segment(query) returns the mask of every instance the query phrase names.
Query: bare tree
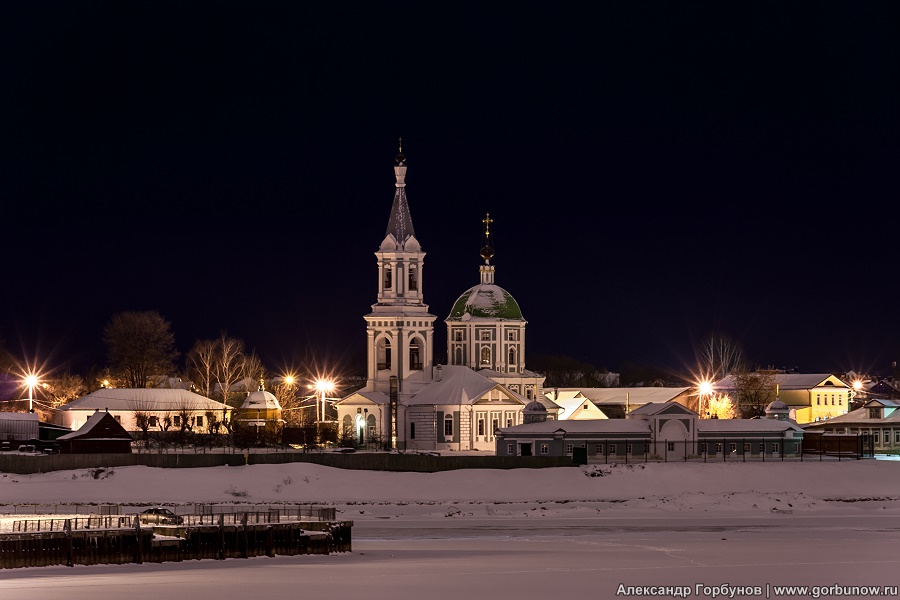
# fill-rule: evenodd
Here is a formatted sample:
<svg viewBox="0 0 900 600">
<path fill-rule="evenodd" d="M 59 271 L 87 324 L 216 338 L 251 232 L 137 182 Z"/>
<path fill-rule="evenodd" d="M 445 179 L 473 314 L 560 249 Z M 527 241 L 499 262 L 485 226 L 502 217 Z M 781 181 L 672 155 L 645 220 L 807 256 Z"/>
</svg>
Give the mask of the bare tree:
<svg viewBox="0 0 900 600">
<path fill-rule="evenodd" d="M 135 388 L 146 388 L 155 376 L 171 373 L 174 367 L 174 362 L 178 355 L 175 349 L 174 337 L 170 330 L 170 323 L 155 311 L 123 312 L 115 314 L 104 329 L 103 338 L 108 350 L 108 358 L 113 369 L 123 377 L 128 387 Z"/>
<path fill-rule="evenodd" d="M 266 379 L 266 374 L 265 369 L 260 358 L 256 355 L 255 351 L 245 355 L 243 364 L 244 378 L 248 378 L 254 381 L 258 381 Z"/>
<path fill-rule="evenodd" d="M 743 352 L 738 344 L 723 335 L 712 334 L 704 342 L 700 352 L 701 376 L 710 381 L 716 381 L 737 370 L 744 369 Z"/>
<path fill-rule="evenodd" d="M 228 405 L 229 395 L 232 387 L 244 377 L 244 343 L 240 340 L 228 337 L 226 333 L 222 332 L 217 343 L 217 354 L 214 372 L 214 377 L 223 403 Z M 223 420 L 227 417 L 223 408 Z"/>
<path fill-rule="evenodd" d="M 215 373 L 218 355 L 217 342 L 212 340 L 197 340 L 188 355 L 188 361 L 189 377 L 201 393 L 208 398 L 212 398 L 212 392 L 215 381 Z"/>
</svg>

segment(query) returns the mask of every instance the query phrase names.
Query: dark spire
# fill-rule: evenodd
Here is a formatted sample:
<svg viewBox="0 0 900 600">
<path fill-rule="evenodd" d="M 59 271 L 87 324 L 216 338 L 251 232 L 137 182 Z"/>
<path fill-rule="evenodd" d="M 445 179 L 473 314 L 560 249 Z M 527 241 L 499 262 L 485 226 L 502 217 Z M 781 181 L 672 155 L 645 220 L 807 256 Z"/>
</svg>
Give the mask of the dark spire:
<svg viewBox="0 0 900 600">
<path fill-rule="evenodd" d="M 397 156 L 397 164 L 394 168 L 396 180 L 395 185 L 396 189 L 386 234 L 393 235 L 401 250 L 409 238 L 415 235 L 405 190 L 405 179 L 407 168 L 405 164 L 406 157 L 402 152 L 402 138 L 400 138 L 400 150 Z"/>
</svg>

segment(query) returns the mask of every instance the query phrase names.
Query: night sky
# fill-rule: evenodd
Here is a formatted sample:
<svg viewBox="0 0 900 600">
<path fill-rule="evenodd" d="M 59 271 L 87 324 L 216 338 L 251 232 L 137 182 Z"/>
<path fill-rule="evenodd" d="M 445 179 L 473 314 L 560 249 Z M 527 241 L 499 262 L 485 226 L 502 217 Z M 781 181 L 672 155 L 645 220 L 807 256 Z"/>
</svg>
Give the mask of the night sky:
<svg viewBox="0 0 900 600">
<path fill-rule="evenodd" d="M 564 355 L 615 371 L 628 362 L 686 372 L 696 369 L 696 348 L 712 333 L 734 340 L 753 364 L 820 373 L 852 370 L 886 374 L 900 354 L 895 275 L 899 141 L 897 3 L 584 3 L 519 3 L 501 8 L 465 3 L 434 3 L 162 2 L 7 3 L 0 11 L 3 89 L 0 99 L 0 185 L 5 276 L 0 301 L 0 334 L 4 347 L 22 360 L 81 373 L 106 361 L 101 329 L 117 311 L 155 310 L 170 322 L 180 352 L 224 332 L 245 341 L 274 373 L 293 368 L 310 357 L 349 376 L 365 355 L 365 321 L 376 298 L 376 251 L 383 238 L 394 192 L 393 164 L 400 136 L 408 163 L 407 190 L 416 234 L 425 249 L 424 293 L 436 322 L 436 358 L 446 360 L 444 320 L 457 296 L 479 281 L 482 217 L 491 213 L 497 283 L 517 298 L 527 322 L 527 356 Z"/>
</svg>

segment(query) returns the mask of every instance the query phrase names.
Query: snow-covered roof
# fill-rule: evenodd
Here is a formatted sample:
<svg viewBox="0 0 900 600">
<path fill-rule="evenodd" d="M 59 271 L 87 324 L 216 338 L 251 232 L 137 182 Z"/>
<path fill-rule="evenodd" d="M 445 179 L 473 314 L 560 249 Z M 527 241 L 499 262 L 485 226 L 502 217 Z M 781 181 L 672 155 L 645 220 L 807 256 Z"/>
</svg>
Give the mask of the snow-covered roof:
<svg viewBox="0 0 900 600">
<path fill-rule="evenodd" d="M 833 375 L 828 373 L 822 374 L 814 374 L 778 373 L 773 375 L 774 381 L 781 390 L 795 390 L 812 389 L 823 385 L 829 382 L 831 386 L 838 388 L 848 388 L 847 384 Z M 717 390 L 729 390 L 735 388 L 734 379 L 732 375 L 728 375 L 713 384 L 713 388 Z"/>
<path fill-rule="evenodd" d="M 498 429 L 502 433 L 514 433 L 518 435 L 531 433 L 540 434 L 553 433 L 559 431 L 565 432 L 566 435 L 616 433 L 650 434 L 650 425 L 648 421 L 640 420 L 612 419 L 590 419 L 588 420 L 568 420 L 564 421 L 554 420 L 516 425 L 516 426 Z"/>
<path fill-rule="evenodd" d="M 141 411 L 169 411 L 190 410 L 195 411 L 204 410 L 231 410 L 228 406 L 206 397 L 184 389 L 156 388 L 102 388 L 62 406 L 59 410 L 64 411 L 90 410 Z"/>
<path fill-rule="evenodd" d="M 519 395 L 509 391 L 505 387 L 467 367 L 456 365 L 443 365 L 441 381 L 434 381 L 416 394 L 401 401 L 404 405 L 439 405 L 443 404 L 464 405 L 471 405 L 478 401 L 487 393 L 496 388 L 502 390 L 502 394 L 512 401 L 523 405 L 527 402 Z"/>
<path fill-rule="evenodd" d="M 103 411 L 97 411 L 88 418 L 83 426 L 77 430 L 61 436 L 56 439 L 61 440 L 67 440 L 85 437 L 89 437 L 96 440 L 107 440 L 111 439 L 120 440 L 124 439 L 133 440 L 132 436 L 107 412 Z M 91 433 L 102 434 L 93 437 Z"/>
<path fill-rule="evenodd" d="M 33 421 L 37 424 L 39 421 L 39 417 L 37 413 L 23 412 L 0 412 L 0 420 L 15 421 Z"/>
<path fill-rule="evenodd" d="M 242 404 L 240 408 L 247 410 L 251 409 L 256 410 L 281 410 L 281 407 L 276 397 L 270 392 L 263 390 L 258 390 L 248 395 Z"/>
<path fill-rule="evenodd" d="M 627 404 L 635 406 L 653 402 L 666 402 L 692 388 L 686 387 L 621 387 L 619 388 L 555 388 L 560 394 L 565 393 L 579 392 L 596 404 L 618 404 L 623 405 Z M 546 390 L 548 398 L 552 400 L 554 390 Z"/>
<path fill-rule="evenodd" d="M 802 432 L 803 430 L 798 424 L 790 420 L 782 419 L 764 419 L 699 419 L 697 426 L 699 432 L 708 433 L 712 433 L 719 432 L 723 433 L 758 432 L 780 432 L 789 430 Z"/>
<path fill-rule="evenodd" d="M 455 302 L 447 319 L 449 321 L 462 321 L 484 319 L 492 321 L 501 320 L 512 320 L 519 321 L 523 320 L 521 309 L 515 299 L 505 290 L 499 286 L 491 283 L 480 283 L 465 291 Z"/>
</svg>

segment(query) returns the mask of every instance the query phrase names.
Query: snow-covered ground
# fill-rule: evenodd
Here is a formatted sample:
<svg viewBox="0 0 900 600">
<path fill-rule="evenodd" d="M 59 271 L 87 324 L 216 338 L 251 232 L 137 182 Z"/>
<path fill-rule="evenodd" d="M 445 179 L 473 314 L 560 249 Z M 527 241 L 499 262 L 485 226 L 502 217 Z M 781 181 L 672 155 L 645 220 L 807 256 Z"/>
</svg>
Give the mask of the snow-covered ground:
<svg viewBox="0 0 900 600">
<path fill-rule="evenodd" d="M 844 598 L 869 597 L 851 586 L 899 584 L 900 560 L 894 550 L 900 543 L 900 461 L 846 460 L 839 462 L 703 463 L 608 465 L 544 469 L 464 470 L 425 474 L 343 470 L 306 463 L 191 469 L 118 468 L 99 471 L 69 471 L 30 475 L 0 474 L 0 504 L 121 503 L 134 507 L 164 503 L 186 511 L 192 503 L 308 503 L 336 508 L 338 518 L 353 521 L 353 552 L 334 555 L 96 567 L 52 567 L 0 571 L 0 598 L 31 599 L 64 593 L 68 600 L 125 596 L 135 599 L 194 594 L 228 600 L 254 594 L 381 598 L 538 598 L 574 594 L 596 598 L 626 597 L 640 586 L 688 586 L 692 597 L 722 597 L 724 583 L 749 587 L 750 594 L 733 597 L 767 597 L 778 597 L 776 585 L 839 586 L 823 590 Z M 828 596 L 811 588 L 794 597 Z"/>
</svg>

